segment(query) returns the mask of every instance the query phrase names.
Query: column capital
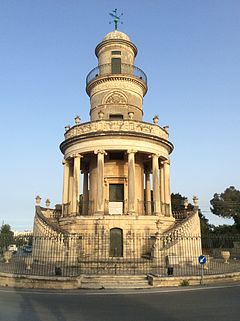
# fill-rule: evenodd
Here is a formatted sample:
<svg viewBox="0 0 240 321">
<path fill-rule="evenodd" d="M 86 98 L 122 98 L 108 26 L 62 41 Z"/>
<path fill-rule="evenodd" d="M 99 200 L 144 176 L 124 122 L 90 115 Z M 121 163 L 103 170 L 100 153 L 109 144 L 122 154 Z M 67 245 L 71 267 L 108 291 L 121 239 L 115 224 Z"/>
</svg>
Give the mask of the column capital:
<svg viewBox="0 0 240 321">
<path fill-rule="evenodd" d="M 62 165 L 70 165 L 70 162 L 71 158 L 66 158 L 68 159 L 63 159 L 62 161 Z"/>
<path fill-rule="evenodd" d="M 73 153 L 75 154 L 71 154 L 68 159 L 80 158 L 84 157 L 79 153 Z"/>
<path fill-rule="evenodd" d="M 159 153 L 156 153 L 152 154 L 152 157 L 155 157 L 159 158 L 160 156 L 160 154 Z"/>
<path fill-rule="evenodd" d="M 107 152 L 105 150 L 101 149 L 96 149 L 98 150 L 94 150 L 94 154 L 102 154 L 107 155 Z"/>
<path fill-rule="evenodd" d="M 79 154 L 81 153 L 79 153 L 73 154 L 73 157 L 76 158 L 83 158 L 83 155 Z"/>
<path fill-rule="evenodd" d="M 128 149 L 127 152 L 127 154 L 134 154 L 138 152 L 138 150 L 134 149 Z"/>
<path fill-rule="evenodd" d="M 161 164 L 166 165 L 164 164 L 169 165 L 170 165 L 170 160 L 168 159 L 161 162 L 163 163 Z"/>
<path fill-rule="evenodd" d="M 149 154 L 148 158 L 154 158 L 155 157 L 159 158 L 161 155 L 158 153 L 154 153 L 150 155 Z"/>
</svg>

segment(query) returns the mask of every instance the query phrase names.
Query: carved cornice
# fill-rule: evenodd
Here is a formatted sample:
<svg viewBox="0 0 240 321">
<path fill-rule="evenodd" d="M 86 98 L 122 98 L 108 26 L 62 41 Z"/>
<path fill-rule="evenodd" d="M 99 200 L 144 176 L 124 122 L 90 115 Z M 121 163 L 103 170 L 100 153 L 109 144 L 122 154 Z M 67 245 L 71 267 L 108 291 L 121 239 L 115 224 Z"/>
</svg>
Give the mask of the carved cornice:
<svg viewBox="0 0 240 321">
<path fill-rule="evenodd" d="M 126 81 L 134 83 L 141 87 L 143 91 L 143 95 L 144 97 L 146 93 L 148 88 L 145 82 L 137 77 L 129 75 L 125 75 L 121 74 L 118 75 L 114 74 L 115 75 L 109 74 L 111 75 L 100 76 L 89 82 L 89 83 L 86 87 L 86 91 L 89 96 L 90 96 L 90 92 L 94 86 L 95 86 L 102 83 L 117 80 Z"/>
<path fill-rule="evenodd" d="M 62 151 L 65 150 L 65 147 L 73 144 L 77 141 L 90 138 L 94 139 L 94 137 L 102 136 L 106 136 L 110 135 L 115 136 L 117 135 L 122 136 L 141 137 L 146 138 L 160 142 L 169 147 L 170 153 L 173 149 L 173 145 L 168 141 L 168 133 L 158 125 L 139 121 L 133 120 L 109 121 L 111 120 L 100 120 L 80 124 L 74 126 L 65 133 L 65 140 L 60 147 Z"/>
<path fill-rule="evenodd" d="M 108 40 L 104 40 L 98 44 L 95 50 L 95 53 L 97 57 L 100 50 L 105 47 L 112 44 L 123 44 L 131 47 L 134 53 L 134 56 L 138 55 L 137 54 L 137 48 L 131 41 L 124 39 L 106 39 Z"/>
<path fill-rule="evenodd" d="M 92 132 L 73 137 L 67 139 L 63 142 L 60 145 L 60 149 L 64 155 L 67 148 L 74 145 L 87 140 L 89 142 L 96 139 L 97 138 L 104 138 L 109 137 L 107 138 L 112 139 L 114 137 L 135 138 L 136 140 L 145 139 L 150 140 L 148 141 L 159 143 L 167 148 L 169 154 L 171 153 L 174 147 L 172 143 L 165 139 L 157 136 L 153 136 L 153 135 L 140 132 L 129 132 L 113 131 L 109 131 L 107 132 Z M 118 149 L 122 150 L 126 150 L 127 149 L 121 148 Z M 141 151 L 141 149 L 138 150 Z"/>
</svg>

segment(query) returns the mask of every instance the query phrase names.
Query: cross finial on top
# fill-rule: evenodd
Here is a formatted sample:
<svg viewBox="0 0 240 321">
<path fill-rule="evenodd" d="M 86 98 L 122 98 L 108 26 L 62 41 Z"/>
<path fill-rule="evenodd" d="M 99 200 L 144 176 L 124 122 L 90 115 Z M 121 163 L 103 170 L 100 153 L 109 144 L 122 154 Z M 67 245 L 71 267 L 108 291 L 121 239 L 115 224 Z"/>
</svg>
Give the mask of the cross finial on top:
<svg viewBox="0 0 240 321">
<path fill-rule="evenodd" d="M 111 13 L 108 14 L 115 19 L 112 19 L 114 20 L 108 23 L 110 23 L 114 22 L 115 26 L 115 30 L 117 30 L 118 24 L 120 21 L 121 25 L 123 22 L 118 20 L 120 20 L 120 18 L 123 14 L 122 12 L 119 16 L 119 14 L 117 14 L 117 9 L 113 9 Z"/>
</svg>

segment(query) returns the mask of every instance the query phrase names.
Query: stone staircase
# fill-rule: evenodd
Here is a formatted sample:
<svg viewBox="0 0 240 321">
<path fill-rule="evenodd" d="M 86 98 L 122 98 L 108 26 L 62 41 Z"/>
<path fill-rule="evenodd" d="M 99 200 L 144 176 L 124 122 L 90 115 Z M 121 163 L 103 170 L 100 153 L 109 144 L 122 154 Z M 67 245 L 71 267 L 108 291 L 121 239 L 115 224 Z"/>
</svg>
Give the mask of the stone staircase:
<svg viewBox="0 0 240 321">
<path fill-rule="evenodd" d="M 45 209 L 39 206 L 36 206 L 36 209 L 34 223 L 34 234 L 35 236 L 39 235 L 46 236 L 54 236 L 65 235 L 69 234 L 69 233 L 60 227 L 57 223 L 52 220 L 48 218 L 43 214 Z"/>
<path fill-rule="evenodd" d="M 149 285 L 148 279 L 146 275 L 91 275 L 82 275 L 79 279 L 79 288 L 88 289 L 145 289 L 150 288 L 153 286 Z"/>
<path fill-rule="evenodd" d="M 198 214 L 198 212 L 194 212 L 189 213 L 189 216 L 183 220 L 179 220 L 177 221 L 175 226 L 172 228 L 168 230 L 163 234 L 164 240 L 164 248 L 166 249 L 171 247 L 178 243 L 181 238 L 184 237 L 189 237 L 193 236 L 196 237 L 201 235 L 200 232 L 200 222 Z"/>
</svg>

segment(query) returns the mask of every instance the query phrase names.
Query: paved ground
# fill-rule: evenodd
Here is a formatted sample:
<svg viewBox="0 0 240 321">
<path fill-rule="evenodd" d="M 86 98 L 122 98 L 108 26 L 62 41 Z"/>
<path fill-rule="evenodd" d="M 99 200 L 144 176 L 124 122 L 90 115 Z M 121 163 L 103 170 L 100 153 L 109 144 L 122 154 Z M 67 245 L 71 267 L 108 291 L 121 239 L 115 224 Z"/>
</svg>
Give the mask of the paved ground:
<svg viewBox="0 0 240 321">
<path fill-rule="evenodd" d="M 25 290 L 5 288 L 0 288 L 0 321 L 201 321 L 239 321 L 239 315 L 240 284 L 238 283 L 232 285 L 213 287 L 194 288 L 190 287 L 184 288 L 170 289 L 137 290 L 131 291 L 85 291 L 81 290 L 77 291 L 67 291 Z"/>
</svg>

